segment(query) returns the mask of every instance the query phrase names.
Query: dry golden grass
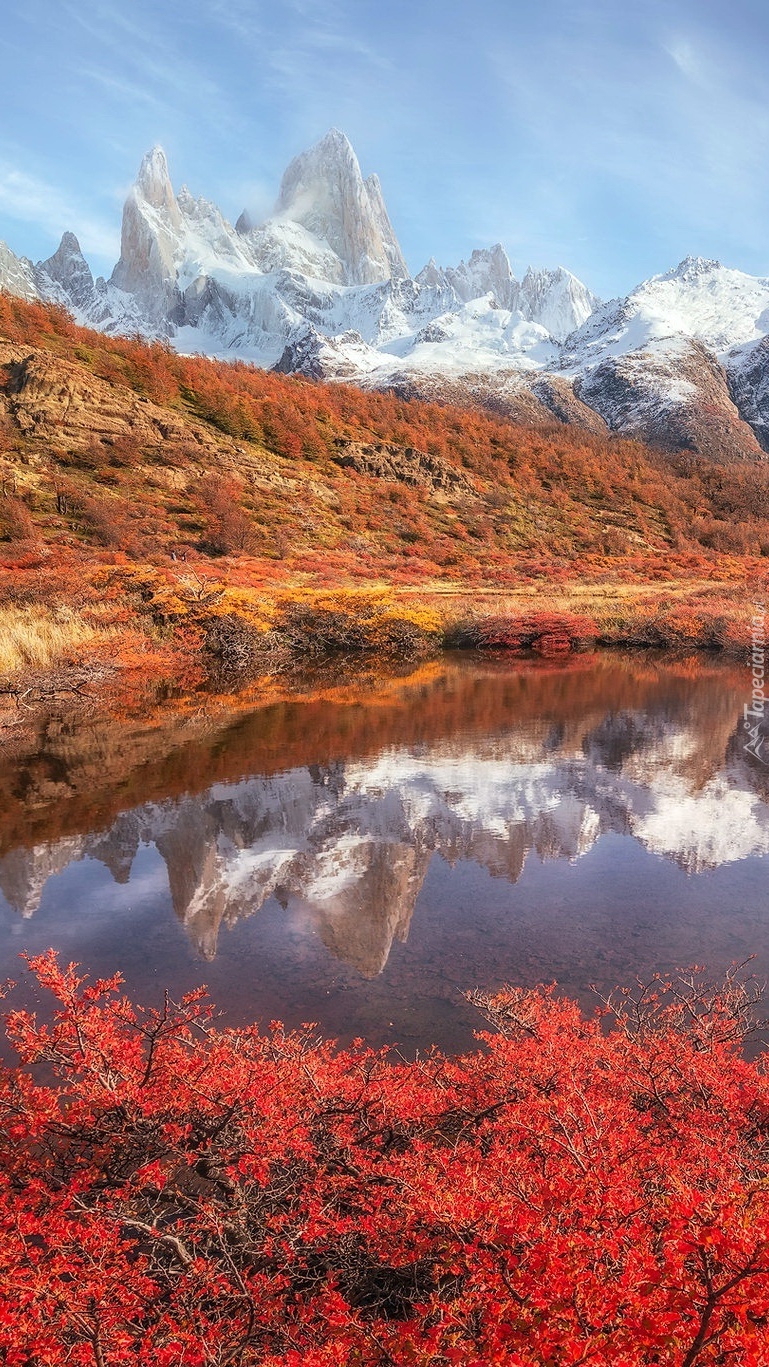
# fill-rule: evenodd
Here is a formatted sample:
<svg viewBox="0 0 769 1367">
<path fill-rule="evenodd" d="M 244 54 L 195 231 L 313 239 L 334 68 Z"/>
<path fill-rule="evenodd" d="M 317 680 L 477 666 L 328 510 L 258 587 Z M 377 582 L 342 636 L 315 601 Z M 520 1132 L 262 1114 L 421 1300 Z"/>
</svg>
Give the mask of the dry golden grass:
<svg viewBox="0 0 769 1367">
<path fill-rule="evenodd" d="M 0 609 L 0 677 L 17 675 L 26 671 L 44 670 L 81 656 L 84 651 L 91 652 L 95 646 L 112 636 L 112 632 L 97 629 L 87 623 L 76 611 L 63 608 L 51 610 L 36 606 L 22 608 L 10 606 Z"/>
</svg>

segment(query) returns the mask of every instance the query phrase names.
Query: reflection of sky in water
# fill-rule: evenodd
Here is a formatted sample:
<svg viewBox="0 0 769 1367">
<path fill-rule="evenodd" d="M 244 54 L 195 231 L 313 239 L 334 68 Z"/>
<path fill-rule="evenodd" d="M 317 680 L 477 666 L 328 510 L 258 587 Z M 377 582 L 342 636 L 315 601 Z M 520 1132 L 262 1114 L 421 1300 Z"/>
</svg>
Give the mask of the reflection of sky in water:
<svg viewBox="0 0 769 1367">
<path fill-rule="evenodd" d="M 714 972 L 755 952 L 758 972 L 769 971 L 769 808 L 755 788 L 757 774 L 734 741 L 742 706 L 737 695 L 724 723 L 722 689 L 716 738 L 707 704 L 688 716 L 672 717 L 669 705 L 637 714 L 608 712 L 585 732 L 509 722 L 490 737 L 387 748 L 370 758 L 294 767 L 286 773 L 232 783 L 220 780 L 197 796 L 153 802 L 121 814 L 108 830 L 40 843 L 32 850 L 12 850 L 0 863 L 0 935 L 5 948 L 0 973 L 18 976 L 17 952 L 38 952 L 51 944 L 100 975 L 120 968 L 134 994 L 151 999 L 165 985 L 177 994 L 204 980 L 230 1020 L 315 1020 L 329 1033 L 422 1047 L 436 1040 L 450 1048 L 468 1044 L 475 1019 L 459 995 L 468 986 L 557 980 L 567 991 L 584 997 L 591 981 L 605 988 L 649 970 L 704 962 Z"/>
</svg>

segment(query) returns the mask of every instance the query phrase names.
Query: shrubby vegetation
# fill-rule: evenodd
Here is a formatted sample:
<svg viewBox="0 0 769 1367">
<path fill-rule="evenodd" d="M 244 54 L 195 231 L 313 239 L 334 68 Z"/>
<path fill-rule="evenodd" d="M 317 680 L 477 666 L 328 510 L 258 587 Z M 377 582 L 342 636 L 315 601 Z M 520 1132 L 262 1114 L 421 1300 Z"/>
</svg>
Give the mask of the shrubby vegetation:
<svg viewBox="0 0 769 1367">
<path fill-rule="evenodd" d="M 612 997 L 592 1019 L 546 989 L 473 996 L 491 1024 L 474 1053 L 454 1059 L 433 1051 L 409 1064 L 362 1046 L 341 1052 L 311 1032 L 218 1029 L 199 991 L 157 1010 L 136 1009 L 120 993 L 120 978 L 90 983 L 47 954 L 30 965 L 58 1004 L 48 1024 L 16 1009 L 6 1025 L 23 1066 L 0 1072 L 0 1354 L 9 1367 L 188 1363 L 326 1367 L 419 1363 L 535 1367 L 605 1363 L 757 1366 L 765 1362 L 769 1304 L 769 1190 L 766 1177 L 769 1094 L 766 1071 L 740 1055 L 758 995 L 735 975 L 713 995 L 695 977 L 653 981 Z"/>
</svg>

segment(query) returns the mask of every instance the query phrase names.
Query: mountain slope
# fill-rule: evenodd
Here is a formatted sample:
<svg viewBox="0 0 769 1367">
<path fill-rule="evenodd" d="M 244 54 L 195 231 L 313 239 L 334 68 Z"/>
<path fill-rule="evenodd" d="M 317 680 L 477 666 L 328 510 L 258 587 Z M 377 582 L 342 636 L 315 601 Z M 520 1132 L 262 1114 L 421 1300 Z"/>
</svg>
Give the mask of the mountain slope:
<svg viewBox="0 0 769 1367">
<path fill-rule="evenodd" d="M 178 355 L 168 348 L 77 328 L 62 310 L 0 296 L 0 368 L 0 476 L 0 534 L 13 561 L 19 545 L 49 546 L 76 558 L 106 549 L 144 560 L 248 555 L 254 575 L 303 575 L 306 582 L 379 581 L 517 584 L 537 563 L 545 574 L 573 573 L 594 558 L 612 572 L 644 578 L 659 560 L 691 555 L 718 568 L 718 552 L 738 554 L 769 552 L 769 469 L 682 464 L 588 427 L 589 408 L 565 414 L 566 396 L 540 376 L 538 397 L 528 388 L 527 427 L 482 409 L 405 400 L 396 394 L 318 384 L 249 367 Z M 554 407 L 582 427 L 571 429 L 553 419 Z"/>
<path fill-rule="evenodd" d="M 370 670 L 380 658 L 435 650 L 440 642 L 500 649 L 563 649 L 592 640 L 746 651 L 750 642 L 752 600 L 769 556 L 769 467 L 673 459 L 632 442 L 556 423 L 542 399 L 537 426 L 523 426 L 482 408 L 426 402 L 177 354 L 167 347 L 78 328 L 62 309 L 0 295 L 0 681 L 7 700 L 0 727 L 16 726 L 15 693 L 91 692 L 113 678 L 119 706 L 140 705 L 155 686 L 198 689 L 213 669 L 227 668 L 226 681 L 257 665 L 273 674 L 304 655 L 323 660 L 362 652 Z M 564 402 L 554 385 L 550 403 Z"/>
</svg>

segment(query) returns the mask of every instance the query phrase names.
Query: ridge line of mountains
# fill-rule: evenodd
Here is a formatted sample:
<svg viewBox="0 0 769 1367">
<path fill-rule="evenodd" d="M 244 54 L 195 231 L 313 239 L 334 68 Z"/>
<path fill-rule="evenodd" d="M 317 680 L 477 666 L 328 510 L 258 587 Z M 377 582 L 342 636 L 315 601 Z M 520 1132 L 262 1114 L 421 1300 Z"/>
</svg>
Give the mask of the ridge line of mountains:
<svg viewBox="0 0 769 1367">
<path fill-rule="evenodd" d="M 526 423 L 554 419 L 595 431 L 613 431 L 717 461 L 762 460 L 769 454 L 769 280 L 694 256 L 638 285 L 626 298 L 603 302 L 565 268 L 528 270 L 519 281 L 501 244 L 477 251 L 456 267 L 439 267 L 434 260 L 410 277 L 376 175 L 365 179 L 345 134 L 333 129 L 315 147 L 295 158 L 284 174 L 273 216 L 258 224 L 244 210 L 233 227 L 214 204 L 182 188 L 174 193 L 165 155 L 158 146 L 146 155 L 124 205 L 120 257 L 109 280 L 95 279 L 73 233 L 65 232 L 54 255 L 35 265 L 0 242 L 0 289 L 25 298 L 64 305 L 80 323 L 109 332 L 167 338 L 178 351 L 249 361 L 262 367 L 440 400 L 481 402 Z"/>
</svg>

